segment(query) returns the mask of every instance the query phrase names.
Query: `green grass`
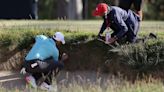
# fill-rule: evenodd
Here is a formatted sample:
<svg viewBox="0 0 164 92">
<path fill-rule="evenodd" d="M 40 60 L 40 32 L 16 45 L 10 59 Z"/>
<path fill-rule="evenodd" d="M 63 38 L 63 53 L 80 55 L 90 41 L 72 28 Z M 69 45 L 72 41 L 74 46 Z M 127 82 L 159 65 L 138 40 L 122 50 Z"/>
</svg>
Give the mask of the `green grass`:
<svg viewBox="0 0 164 92">
<path fill-rule="evenodd" d="M 65 35 L 65 39 L 67 43 L 74 42 L 89 40 L 90 38 L 90 40 L 96 36 L 95 33 L 89 32 L 75 32 L 77 31 L 73 32 L 68 30 L 40 30 L 28 29 L 30 30 L 24 29 L 23 30 L 21 29 L 22 30 L 16 29 L 11 29 L 13 30 L 9 29 L 11 30 L 0 31 L 0 45 L 2 46 L 6 46 L 6 47 L 10 46 L 14 46 L 22 48 L 23 45 L 23 48 L 27 48 L 27 45 L 30 45 L 32 41 L 36 35 L 42 35 L 40 34 L 46 35 L 52 37 L 52 36 L 55 32 L 60 31 L 64 33 Z"/>
<path fill-rule="evenodd" d="M 80 69 L 86 69 L 95 67 L 94 70 L 100 67 L 104 67 L 103 65 L 106 59 L 112 60 L 109 64 L 109 71 L 111 71 L 111 75 L 115 70 L 117 72 L 124 71 L 124 73 L 128 75 L 125 77 L 132 76 L 136 76 L 138 72 L 150 72 L 155 75 L 163 75 L 163 69 L 164 62 L 163 58 L 164 52 L 164 22 L 162 21 L 143 21 L 141 24 L 141 28 L 139 36 L 143 37 L 149 34 L 150 31 L 158 35 L 158 40 L 149 40 L 143 44 L 130 44 L 117 47 L 123 51 L 119 53 L 112 53 L 108 52 L 111 48 L 104 44 L 95 40 L 97 34 L 101 25 L 102 21 L 45 21 L 23 21 L 25 20 L 17 21 L 13 20 L 9 21 L 1 20 L 0 23 L 0 59 L 3 55 L 3 54 L 7 56 L 11 52 L 15 49 L 20 52 L 28 48 L 32 45 L 32 41 L 35 36 L 39 34 L 43 34 L 48 36 L 52 36 L 55 32 L 59 31 L 64 32 L 67 44 L 64 48 L 70 55 L 70 61 L 66 68 L 71 70 L 71 67 L 73 70 Z M 77 80 L 71 84 L 67 86 L 65 85 L 61 86 L 61 92 L 164 92 L 163 84 L 160 79 L 155 80 L 153 79 L 149 81 L 141 80 L 132 83 L 124 80 L 118 83 L 114 80 L 114 81 L 107 82 L 107 86 L 104 88 L 99 84 L 86 83 L 86 85 L 80 85 Z M 2 92 L 6 91 L 6 89 L 0 88 Z M 29 89 L 33 92 L 37 92 L 37 90 Z M 16 89 L 11 92 L 20 92 Z M 134 73 L 129 76 L 129 71 Z M 122 56 L 121 60 L 116 60 Z M 118 63 L 118 65 L 114 66 L 115 63 Z M 120 53 L 122 53 L 120 57 Z M 25 54 L 21 54 L 22 56 Z M 120 67 L 120 71 L 119 70 Z"/>
<path fill-rule="evenodd" d="M 56 29 L 60 30 L 64 30 L 79 31 L 87 31 L 98 32 L 101 25 L 103 21 L 102 20 L 96 21 L 67 21 L 62 20 L 60 21 L 53 20 L 53 21 L 42 20 L 36 21 L 31 21 L 25 20 L 27 21 L 21 20 L 20 21 L 14 20 L 7 21 L 5 20 L 0 20 L 0 28 L 3 29 L 29 29 L 27 30 L 32 29 L 36 29 L 43 30 L 52 29 L 56 30 Z M 147 32 L 148 31 L 154 32 L 159 31 L 163 31 L 164 27 L 164 22 L 162 21 L 142 21 L 141 24 L 141 28 L 142 32 L 145 31 Z"/>
<path fill-rule="evenodd" d="M 48 36 L 52 36 L 55 32 L 60 31 L 64 33 L 65 35 L 66 43 L 70 45 L 75 43 L 86 42 L 94 40 L 96 38 L 99 28 L 101 25 L 102 21 L 45 21 L 23 21 L 25 20 L 17 21 L 13 20 L 9 21 L 1 20 L 0 25 L 1 26 L 0 31 L 0 45 L 1 49 L 7 48 L 10 52 L 11 51 L 15 49 L 21 50 L 26 49 L 32 44 L 33 40 L 36 35 L 43 34 Z M 164 37 L 164 22 L 160 21 L 155 22 L 151 21 L 143 21 L 141 24 L 141 28 L 139 34 L 140 37 L 142 37 L 146 36 L 151 32 L 155 33 L 159 37 L 158 40 L 151 40 L 146 43 L 160 43 L 162 44 L 161 47 L 163 50 L 163 40 L 162 40 Z M 135 48 L 134 49 L 139 46 L 140 47 L 142 47 L 138 45 L 136 46 L 134 45 L 131 46 Z M 95 43 L 90 46 L 97 44 L 98 44 L 96 41 Z M 134 53 L 139 53 L 140 50 L 136 50 L 139 51 Z M 146 48 L 144 49 L 150 49 L 148 48 L 150 47 Z M 131 49 L 131 51 L 135 51 L 133 50 Z M 149 45 L 144 45 L 147 46 Z M 128 45 L 127 48 L 128 50 Z"/>
<path fill-rule="evenodd" d="M 9 21 L 1 20 L 0 25 L 1 26 L 0 31 L 0 47 L 2 55 L 3 53 L 3 49 L 10 51 L 12 51 L 15 49 L 21 51 L 30 47 L 33 42 L 35 36 L 38 35 L 43 34 L 51 37 L 55 32 L 59 31 L 64 32 L 67 45 L 65 46 L 71 49 L 71 45 L 74 44 L 86 43 L 88 46 L 87 42 L 89 42 L 95 39 L 97 35 L 99 28 L 101 25 L 102 21 L 45 21 L 23 21 L 25 20 L 17 21 L 13 20 Z M 135 63 L 142 62 L 138 65 L 142 65 L 146 62 L 151 63 L 145 59 L 149 59 L 142 56 L 148 55 L 147 55 L 150 50 L 144 50 L 147 49 L 151 49 L 155 43 L 157 46 L 151 53 L 157 53 L 156 50 L 159 51 L 163 51 L 163 44 L 164 32 L 164 22 L 160 21 L 155 22 L 151 21 L 142 21 L 141 26 L 139 34 L 140 37 L 144 37 L 148 35 L 151 31 L 152 32 L 158 35 L 158 40 L 151 40 L 147 41 L 145 45 L 144 44 L 124 45 L 123 44 L 124 48 L 122 48 L 124 52 L 122 53 L 129 53 L 127 54 L 123 54 L 124 56 L 122 57 L 126 57 L 131 61 L 127 61 L 127 64 L 135 64 L 131 62 L 137 62 Z M 159 56 L 154 54 L 150 55 L 155 57 L 149 61 L 159 62 L 160 60 L 154 59 Z M 99 47 L 99 49 L 101 44 L 97 43 L 99 42 L 94 42 L 87 48 L 95 46 L 93 45 L 95 45 Z M 159 57 L 163 61 L 163 52 L 159 52 L 162 53 Z M 141 55 L 138 53 L 142 52 L 143 54 Z M 157 43 L 161 44 L 159 47 Z M 147 45 L 149 44 L 154 44 L 152 45 Z M 143 52 L 141 50 L 144 48 Z M 138 59 L 140 57 L 144 58 Z M 142 47 L 143 48 L 138 48 L 138 47 Z M 134 51 L 133 53 L 130 51 Z M 130 47 L 131 49 L 128 48 Z M 162 49 L 157 49 L 160 48 Z M 129 51 L 131 52 L 126 52 Z M 137 53 L 139 54 L 134 54 Z"/>
<path fill-rule="evenodd" d="M 13 45 L 24 44 L 25 42 L 29 43 L 29 42 L 35 35 L 40 34 L 45 34 L 49 36 L 51 36 L 57 31 L 63 31 L 66 36 L 66 41 L 68 42 L 74 40 L 76 41 L 76 37 L 78 41 L 79 40 L 83 39 L 83 40 L 87 38 L 95 37 L 97 34 L 101 25 L 102 21 L 45 21 L 23 21 L 25 20 L 17 21 L 13 20 L 9 21 L 1 20 L 0 25 L 0 45 L 5 45 L 5 46 L 9 45 Z M 164 31 L 164 22 L 159 22 L 161 21 L 156 22 L 146 21 L 141 23 L 141 29 L 139 35 L 141 36 L 148 35 L 149 32 L 152 32 L 157 34 L 161 37 L 163 37 L 164 33 L 164 32 L 161 31 Z M 26 41 L 24 42 L 21 41 Z"/>
</svg>

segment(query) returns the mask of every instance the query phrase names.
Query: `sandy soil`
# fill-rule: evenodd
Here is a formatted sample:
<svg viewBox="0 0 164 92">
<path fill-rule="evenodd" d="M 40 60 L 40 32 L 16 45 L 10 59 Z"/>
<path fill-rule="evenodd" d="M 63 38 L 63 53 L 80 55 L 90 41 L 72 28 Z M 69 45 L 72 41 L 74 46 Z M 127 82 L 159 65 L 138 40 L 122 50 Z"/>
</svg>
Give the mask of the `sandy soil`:
<svg viewBox="0 0 164 92">
<path fill-rule="evenodd" d="M 56 77 L 57 84 L 59 88 L 60 85 L 67 85 L 76 81 L 76 82 L 81 83 L 88 83 L 86 82 L 96 83 L 99 79 L 100 84 L 103 85 L 104 85 L 105 81 L 111 77 L 107 74 L 101 74 L 97 72 L 91 71 L 77 71 L 73 72 L 63 71 Z M 1 86 L 9 90 L 17 88 L 21 90 L 27 89 L 26 88 L 26 84 L 24 80 L 24 76 L 18 73 L 20 72 L 16 71 L 18 72 L 5 71 L 1 71 L 0 74 L 0 82 Z"/>
</svg>

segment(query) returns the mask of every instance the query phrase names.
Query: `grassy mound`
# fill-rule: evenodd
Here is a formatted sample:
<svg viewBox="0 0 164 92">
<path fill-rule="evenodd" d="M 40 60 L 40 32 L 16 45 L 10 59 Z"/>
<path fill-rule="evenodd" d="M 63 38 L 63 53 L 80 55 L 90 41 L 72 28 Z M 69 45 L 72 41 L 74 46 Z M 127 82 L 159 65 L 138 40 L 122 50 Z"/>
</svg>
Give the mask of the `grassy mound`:
<svg viewBox="0 0 164 92">
<path fill-rule="evenodd" d="M 10 29 L 4 31 L 0 31 L 1 32 L 0 37 L 1 42 L 0 43 L 0 55 L 1 53 L 0 59 L 1 65 L 6 66 L 5 70 L 6 69 L 19 68 L 17 67 L 18 63 L 19 63 L 22 62 L 29 49 L 32 47 L 34 40 L 34 36 L 42 34 L 51 37 L 55 32 L 60 31 L 58 30 L 44 30 L 28 29 L 30 30 L 23 29 L 25 30 L 19 29 Z M 71 52 L 68 50 L 72 48 L 71 46 L 73 46 L 80 43 L 86 43 L 86 42 L 91 40 L 95 38 L 95 34 L 94 34 L 90 32 L 73 32 L 68 30 L 59 30 L 62 32 L 65 34 L 66 45 L 61 48 L 64 49 L 65 47 L 66 51 L 64 52 Z M 69 49 L 67 49 L 68 47 Z M 16 61 L 17 63 L 15 63 Z M 11 67 L 10 65 L 11 63 Z"/>
<path fill-rule="evenodd" d="M 64 33 L 65 35 L 66 41 L 66 45 L 65 45 L 60 48 L 61 52 L 65 52 L 69 54 L 69 59 L 67 63 L 66 64 L 65 69 L 70 70 L 90 70 L 103 71 L 110 72 L 117 75 L 120 73 L 133 78 L 145 74 L 152 74 L 156 72 L 156 71 L 163 72 L 164 52 L 164 44 L 163 37 L 164 33 L 162 31 L 158 31 L 155 33 L 159 36 L 158 40 L 149 40 L 145 43 L 131 44 L 127 44 L 119 46 L 115 48 L 111 48 L 111 47 L 95 39 L 96 37 L 97 32 L 89 31 L 83 31 L 83 29 L 76 31 L 66 29 L 64 30 L 46 27 L 47 28 L 27 27 L 22 27 L 24 28 L 17 26 L 19 27 L 9 28 L 4 28 L 0 29 L 0 66 L 1 70 L 4 69 L 19 69 L 24 58 L 29 50 L 32 46 L 34 37 L 39 34 L 43 34 L 47 36 L 52 36 L 55 32 L 60 31 Z M 140 33 L 140 36 L 143 37 L 148 34 L 148 32 L 144 31 Z M 146 27 L 142 27 L 141 29 L 147 30 Z M 162 77 L 164 73 L 160 73 Z M 162 28 L 159 29 L 162 30 Z"/>
</svg>

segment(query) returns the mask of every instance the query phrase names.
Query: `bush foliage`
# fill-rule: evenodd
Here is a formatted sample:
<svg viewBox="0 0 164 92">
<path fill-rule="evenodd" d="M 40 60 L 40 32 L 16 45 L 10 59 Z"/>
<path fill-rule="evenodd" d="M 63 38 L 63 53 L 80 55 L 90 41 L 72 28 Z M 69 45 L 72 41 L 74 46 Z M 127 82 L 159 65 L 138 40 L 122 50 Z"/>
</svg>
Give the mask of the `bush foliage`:
<svg viewBox="0 0 164 92">
<path fill-rule="evenodd" d="M 154 67 L 158 65 L 164 64 L 164 41 L 162 39 L 154 40 L 156 39 L 151 39 L 149 40 L 144 43 L 135 44 L 125 45 L 121 47 L 121 55 L 124 57 L 123 62 L 136 69 L 138 69 L 142 71 L 144 71 L 152 69 L 152 67 Z"/>
</svg>

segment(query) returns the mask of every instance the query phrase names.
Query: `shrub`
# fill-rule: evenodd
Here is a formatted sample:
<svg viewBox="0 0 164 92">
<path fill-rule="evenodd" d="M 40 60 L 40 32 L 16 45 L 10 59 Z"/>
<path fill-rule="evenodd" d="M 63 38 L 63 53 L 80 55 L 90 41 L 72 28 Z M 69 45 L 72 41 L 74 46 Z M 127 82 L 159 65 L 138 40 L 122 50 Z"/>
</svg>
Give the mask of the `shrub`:
<svg viewBox="0 0 164 92">
<path fill-rule="evenodd" d="M 124 58 L 122 59 L 123 63 L 124 63 L 136 69 L 138 69 L 144 71 L 148 69 L 152 69 L 152 66 L 156 66 L 161 64 L 164 63 L 164 41 L 160 40 L 156 40 L 150 39 L 152 40 L 149 40 L 145 43 L 131 44 L 122 46 L 121 49 L 121 56 Z"/>
</svg>

